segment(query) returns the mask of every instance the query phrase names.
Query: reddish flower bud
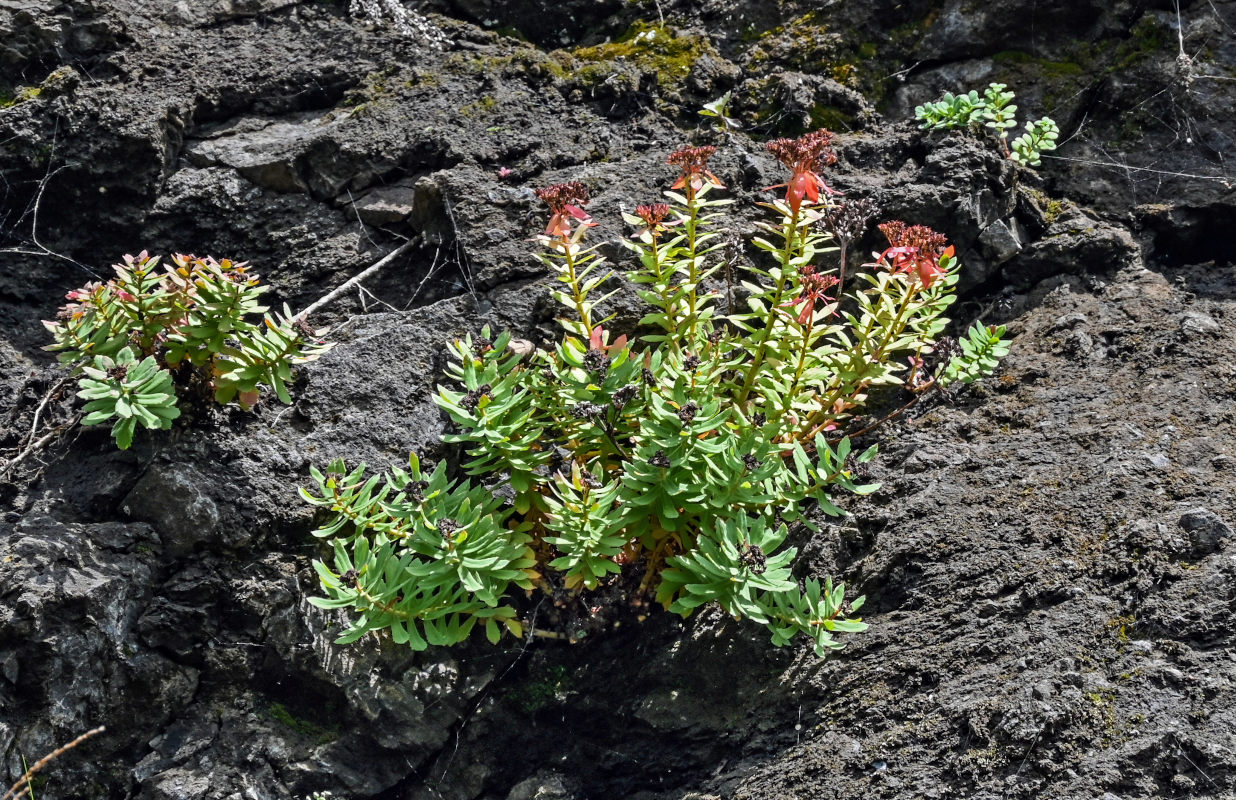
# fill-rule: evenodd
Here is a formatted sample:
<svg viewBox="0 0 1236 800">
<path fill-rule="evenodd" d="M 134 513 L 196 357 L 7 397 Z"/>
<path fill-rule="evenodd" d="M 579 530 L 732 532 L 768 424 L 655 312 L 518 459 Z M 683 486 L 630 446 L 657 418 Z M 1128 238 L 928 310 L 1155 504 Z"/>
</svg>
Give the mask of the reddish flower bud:
<svg viewBox="0 0 1236 800">
<path fill-rule="evenodd" d="M 635 210 L 635 215 L 639 217 L 651 229 L 655 229 L 660 226 L 669 212 L 669 206 L 664 203 L 656 203 L 654 204 L 637 206 Z"/>
<path fill-rule="evenodd" d="M 781 163 L 792 171 L 792 176 L 787 183 L 768 188 L 786 187 L 786 199 L 793 213 L 797 215 L 804 197 L 817 204 L 821 191 L 830 196 L 840 194 L 828 186 L 818 174 L 820 170 L 835 163 L 837 158 L 831 147 L 834 137 L 831 132 L 821 129 L 804 135 L 796 139 L 781 138 L 767 143 L 766 147 Z"/>
<path fill-rule="evenodd" d="M 718 178 L 707 169 L 708 161 L 717 151 L 716 146 L 685 146 L 674 152 L 667 159 L 668 164 L 680 167 L 681 173 L 676 182 L 672 185 L 671 189 L 684 189 L 691 198 L 707 184 L 720 188 L 725 188 Z"/>
<path fill-rule="evenodd" d="M 839 279 L 835 276 L 818 274 L 813 265 L 807 264 L 800 271 L 801 292 L 796 299 L 784 305 L 792 308 L 803 302 L 804 305 L 797 318 L 798 325 L 809 325 L 813 319 L 816 303 L 821 301 L 826 303 L 833 299 L 824 294 L 827 290 L 839 284 Z"/>
<path fill-rule="evenodd" d="M 591 227 L 596 225 L 582 207 L 589 203 L 589 195 L 585 186 L 578 182 L 572 181 L 535 190 L 536 196 L 548 205 L 552 213 L 551 219 L 545 231 L 546 235 L 556 238 L 565 238 L 571 235 L 571 223 L 569 218 L 573 218 L 581 222 L 584 226 Z"/>
</svg>

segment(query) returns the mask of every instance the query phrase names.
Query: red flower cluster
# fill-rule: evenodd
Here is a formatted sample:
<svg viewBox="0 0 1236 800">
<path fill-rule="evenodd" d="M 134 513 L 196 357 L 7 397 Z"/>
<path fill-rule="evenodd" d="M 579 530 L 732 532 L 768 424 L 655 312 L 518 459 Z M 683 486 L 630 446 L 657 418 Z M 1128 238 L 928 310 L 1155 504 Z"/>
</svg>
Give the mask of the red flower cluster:
<svg viewBox="0 0 1236 800">
<path fill-rule="evenodd" d="M 634 213 L 644 224 L 644 229 L 636 233 L 633 238 L 638 238 L 645 232 L 649 233 L 655 238 L 659 234 L 675 223 L 666 223 L 665 221 L 670 211 L 670 207 L 664 203 L 655 203 L 653 204 L 640 205 L 635 208 Z"/>
<path fill-rule="evenodd" d="M 661 225 L 671 209 L 664 203 L 655 203 L 653 204 L 637 206 L 634 213 L 651 229 L 655 229 Z"/>
<path fill-rule="evenodd" d="M 589 195 L 585 186 L 579 182 L 573 181 L 534 190 L 536 196 L 547 204 L 553 214 L 545 231 L 546 235 L 556 238 L 568 238 L 571 233 L 571 217 L 581 222 L 584 226 L 591 227 L 596 225 L 582 207 L 589 203 Z"/>
<path fill-rule="evenodd" d="M 953 258 L 954 248 L 946 245 L 947 241 L 944 235 L 922 225 L 907 226 L 903 221 L 892 221 L 878 226 L 890 243 L 890 247 L 877 257 L 880 263 L 885 263 L 895 272 L 918 273 L 924 288 L 929 288 L 934 281 L 947 271 L 941 264 L 942 260 Z"/>
<path fill-rule="evenodd" d="M 804 198 L 818 203 L 821 191 L 828 195 L 840 194 L 829 187 L 818 174 L 820 170 L 835 163 L 837 158 L 831 147 L 834 137 L 831 132 L 821 129 L 804 135 L 797 139 L 782 138 L 767 143 L 765 148 L 793 173 L 788 183 L 768 188 L 787 188 L 786 199 L 796 216 Z"/>
<path fill-rule="evenodd" d="M 835 276 L 818 274 L 813 264 L 807 264 L 800 271 L 801 291 L 798 298 L 787 305 L 793 307 L 801 303 L 805 304 L 796 321 L 801 325 L 808 325 L 813 318 L 816 303 L 821 301 L 826 303 L 832 300 L 825 292 L 839 283 L 839 279 Z"/>
<path fill-rule="evenodd" d="M 707 169 L 708 160 L 717 152 L 716 146 L 686 146 L 672 153 L 667 159 L 668 164 L 680 167 L 682 172 L 677 181 L 673 184 L 672 189 L 686 189 L 688 197 L 693 197 L 707 183 L 719 188 L 725 188 L 719 179 Z"/>
</svg>

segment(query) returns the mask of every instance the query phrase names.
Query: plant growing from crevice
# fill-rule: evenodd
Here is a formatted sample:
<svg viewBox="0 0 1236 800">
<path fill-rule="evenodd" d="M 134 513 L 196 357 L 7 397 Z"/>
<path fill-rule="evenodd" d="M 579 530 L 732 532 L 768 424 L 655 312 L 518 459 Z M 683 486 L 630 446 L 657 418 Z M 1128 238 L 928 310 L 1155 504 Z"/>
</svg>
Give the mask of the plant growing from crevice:
<svg viewBox="0 0 1236 800">
<path fill-rule="evenodd" d="M 729 116 L 730 112 L 729 108 L 732 98 L 733 92 L 726 92 L 725 94 L 711 102 L 705 104 L 697 113 L 702 116 L 716 120 L 713 127 L 724 133 L 740 130 L 742 126 L 737 120 Z"/>
<path fill-rule="evenodd" d="M 726 260 L 723 184 L 707 167 L 713 147 L 685 147 L 668 158 L 680 174 L 662 202 L 640 206 L 625 218 L 638 229 L 626 244 L 636 259 L 629 277 L 648 306 L 640 343 L 609 331 L 602 308 L 611 279 L 602 255 L 584 242 L 594 222 L 586 209 L 588 192 L 576 182 L 537 191 L 552 211 L 537 256 L 555 278 L 564 338 L 530 354 L 486 328 L 453 344 L 448 376 L 436 399 L 458 428 L 444 440 L 464 446 L 463 479 L 451 480 L 442 462 L 428 472 L 413 454 L 408 468 L 373 476 L 337 461 L 313 473 L 314 486 L 301 494 L 326 515 L 315 535 L 330 542 L 333 560 L 314 563 L 326 596 L 314 604 L 356 612 L 342 643 L 388 628 L 394 641 L 416 648 L 459 642 L 478 626 L 496 643 L 505 629 L 519 636 L 528 629 L 537 594 L 596 612 L 601 598 L 618 594 L 637 606 L 649 598 L 683 617 L 707 603 L 765 625 L 778 646 L 804 635 L 821 656 L 841 645 L 833 636 L 865 629 L 842 584 L 794 574 L 796 548 L 786 545 L 791 525 L 805 522 L 809 504 L 837 516 L 836 492 L 866 494 L 879 487 L 860 482 L 861 464 L 876 456 L 875 445 L 855 453 L 850 436 L 879 424 L 860 415 L 872 390 L 899 386 L 914 397 L 989 373 L 1007 348 L 1002 329 L 974 325 L 960 347 L 939 348 L 960 267 L 941 233 L 895 221 L 880 226 L 890 245 L 852 278 L 859 286 L 840 303 L 830 228 L 849 244 L 860 236 L 875 208 L 848 200 L 848 214 L 819 173 L 834 160 L 831 133 L 818 130 L 799 139 L 770 142 L 767 147 L 790 171 L 783 197 L 762 204 L 768 214 L 752 244 L 764 255 L 748 268 L 743 309 L 723 307 L 716 274 Z"/>
<path fill-rule="evenodd" d="M 288 389 L 293 366 L 314 360 L 330 347 L 318 337 L 326 331 L 315 331 L 285 308 L 283 315 L 267 313 L 260 296 L 268 290 L 246 264 L 175 254 L 171 265 L 160 268 L 160 259 L 144 252 L 137 256 L 127 255 L 114 269 L 117 276 L 105 283 L 92 283 L 69 294 L 55 321 L 43 322 L 56 341 L 47 347 L 80 378 L 78 396 L 87 401 L 81 422 L 87 426 L 113 421 L 112 434 L 121 449 L 129 449 L 137 428 L 168 429 L 181 412 L 180 403 L 186 390 L 203 392 L 221 404 L 235 403 L 248 410 L 257 403 L 263 389 L 272 390 L 282 403 L 292 402 Z"/>
<path fill-rule="evenodd" d="M 1004 157 L 1029 166 L 1040 166 L 1042 152 L 1054 150 L 1059 133 L 1058 125 L 1049 117 L 1026 123 L 1025 132 L 1009 143 L 1008 134 L 1017 124 L 1014 114 L 1018 107 L 1011 102 L 1015 96 L 1003 83 L 991 83 L 981 96 L 975 89 L 960 95 L 947 93 L 939 100 L 918 106 L 915 110 L 916 117 L 921 123 L 920 128 L 926 130 L 946 130 L 961 128 L 977 131 L 985 128 L 993 130 L 998 136 Z"/>
</svg>

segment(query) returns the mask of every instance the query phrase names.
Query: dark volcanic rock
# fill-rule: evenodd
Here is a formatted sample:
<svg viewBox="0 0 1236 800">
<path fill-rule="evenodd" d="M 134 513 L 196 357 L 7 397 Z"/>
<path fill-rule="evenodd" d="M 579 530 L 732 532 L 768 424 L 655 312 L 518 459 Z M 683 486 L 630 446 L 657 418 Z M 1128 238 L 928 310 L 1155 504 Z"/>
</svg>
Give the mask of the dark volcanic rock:
<svg viewBox="0 0 1236 800">
<path fill-rule="evenodd" d="M 1042 237 L 1020 253 L 1006 271 L 1011 280 L 1023 285 L 1057 273 L 1073 274 L 1104 273 L 1140 261 L 1140 247 L 1130 232 L 1124 227 L 1101 221 L 1075 208 L 1070 208 L 1043 231 Z"/>
<path fill-rule="evenodd" d="M 1220 517 L 1206 508 L 1197 508 L 1187 512 L 1180 517 L 1179 525 L 1187 533 L 1190 545 L 1189 557 L 1198 558 L 1220 551 L 1233 537 L 1232 528 Z"/>
</svg>

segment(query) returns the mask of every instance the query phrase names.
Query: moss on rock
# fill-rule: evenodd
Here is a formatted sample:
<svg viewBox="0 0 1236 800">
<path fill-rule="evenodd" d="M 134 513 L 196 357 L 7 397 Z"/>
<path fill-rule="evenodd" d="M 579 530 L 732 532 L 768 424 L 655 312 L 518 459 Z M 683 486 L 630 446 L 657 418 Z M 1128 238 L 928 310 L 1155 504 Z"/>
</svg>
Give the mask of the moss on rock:
<svg viewBox="0 0 1236 800">
<path fill-rule="evenodd" d="M 695 62 L 705 55 L 721 58 L 707 38 L 680 32 L 670 26 L 658 23 L 636 22 L 621 36 L 614 41 L 592 46 L 551 52 L 550 59 L 556 62 L 564 73 L 571 73 L 584 84 L 601 83 L 614 72 L 614 61 L 623 60 L 642 71 L 654 73 L 660 86 L 671 89 L 678 88 L 688 77 Z"/>
</svg>

